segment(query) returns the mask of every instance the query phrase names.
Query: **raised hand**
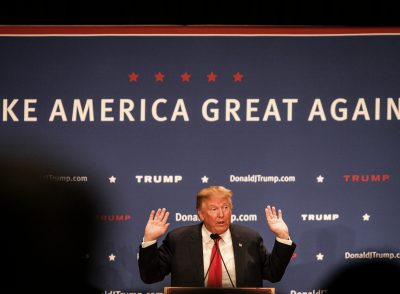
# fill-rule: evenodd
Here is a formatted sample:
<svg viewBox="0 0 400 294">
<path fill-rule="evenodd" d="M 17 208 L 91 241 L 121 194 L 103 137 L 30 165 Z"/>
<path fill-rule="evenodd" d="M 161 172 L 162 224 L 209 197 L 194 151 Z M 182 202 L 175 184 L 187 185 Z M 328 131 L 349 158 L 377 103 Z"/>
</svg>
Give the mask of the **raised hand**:
<svg viewBox="0 0 400 294">
<path fill-rule="evenodd" d="M 168 223 L 167 222 L 169 216 L 169 212 L 164 208 L 161 209 L 159 208 L 156 213 L 153 209 L 150 214 L 149 219 L 145 228 L 144 237 L 144 241 L 152 241 L 156 240 L 166 232 L 170 224 Z"/>
<path fill-rule="evenodd" d="M 289 238 L 289 231 L 287 226 L 283 220 L 282 216 L 282 212 L 279 208 L 278 213 L 278 215 L 277 215 L 275 207 L 270 208 L 269 204 L 265 210 L 267 223 L 270 229 L 278 238 L 287 239 Z"/>
</svg>

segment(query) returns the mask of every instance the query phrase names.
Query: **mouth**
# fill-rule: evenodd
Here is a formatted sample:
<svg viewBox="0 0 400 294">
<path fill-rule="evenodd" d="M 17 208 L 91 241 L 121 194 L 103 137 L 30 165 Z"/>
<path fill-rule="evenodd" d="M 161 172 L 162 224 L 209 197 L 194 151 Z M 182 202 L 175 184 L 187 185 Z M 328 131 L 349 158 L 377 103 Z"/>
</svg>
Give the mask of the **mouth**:
<svg viewBox="0 0 400 294">
<path fill-rule="evenodd" d="M 218 220 L 217 225 L 224 225 L 225 223 L 225 221 L 219 221 Z"/>
</svg>

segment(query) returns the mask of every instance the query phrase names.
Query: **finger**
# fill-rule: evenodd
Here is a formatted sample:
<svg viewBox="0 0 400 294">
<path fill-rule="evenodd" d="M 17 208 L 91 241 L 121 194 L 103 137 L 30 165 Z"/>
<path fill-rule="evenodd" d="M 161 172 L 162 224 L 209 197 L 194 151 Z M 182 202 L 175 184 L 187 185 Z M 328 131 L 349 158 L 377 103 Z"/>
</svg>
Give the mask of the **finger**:
<svg viewBox="0 0 400 294">
<path fill-rule="evenodd" d="M 280 208 L 278 211 L 278 219 L 282 219 L 282 212 Z"/>
<path fill-rule="evenodd" d="M 166 224 L 167 221 L 170 213 L 167 211 L 164 216 L 162 220 L 162 223 L 165 224 Z"/>
<path fill-rule="evenodd" d="M 268 205 L 266 209 L 265 210 L 266 214 L 266 218 L 269 219 L 273 218 L 272 217 L 272 214 L 270 206 Z"/>
<path fill-rule="evenodd" d="M 158 209 L 155 216 L 155 220 L 159 220 L 160 218 L 161 213 L 161 209 L 159 207 Z"/>
<path fill-rule="evenodd" d="M 272 209 L 272 213 L 274 219 L 275 218 L 277 217 L 276 213 L 276 209 L 273 205 Z"/>
<path fill-rule="evenodd" d="M 165 217 L 166 209 L 164 208 L 162 208 L 161 211 L 159 218 L 160 221 L 163 221 L 164 215 Z"/>
<path fill-rule="evenodd" d="M 152 210 L 149 216 L 149 221 L 152 221 L 154 218 L 155 211 L 153 210 Z"/>
</svg>

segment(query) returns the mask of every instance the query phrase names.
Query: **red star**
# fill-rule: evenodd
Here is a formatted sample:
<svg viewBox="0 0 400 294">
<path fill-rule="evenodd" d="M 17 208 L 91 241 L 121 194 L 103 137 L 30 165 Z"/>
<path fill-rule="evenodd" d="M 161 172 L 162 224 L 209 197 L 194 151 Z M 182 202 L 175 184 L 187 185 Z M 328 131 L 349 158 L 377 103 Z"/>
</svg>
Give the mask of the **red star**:
<svg viewBox="0 0 400 294">
<path fill-rule="evenodd" d="M 164 82 L 165 75 L 163 73 L 159 72 L 153 77 L 155 77 L 155 81 L 158 82 Z"/>
<path fill-rule="evenodd" d="M 209 73 L 207 76 L 208 78 L 208 82 L 215 82 L 216 80 L 217 75 L 213 72 Z"/>
<path fill-rule="evenodd" d="M 234 82 L 242 82 L 243 76 L 240 72 L 236 72 L 233 76 L 234 80 Z"/>
<path fill-rule="evenodd" d="M 183 82 L 189 82 L 191 77 L 191 75 L 187 72 L 183 73 L 185 74 L 181 74 L 182 83 Z"/>
<path fill-rule="evenodd" d="M 134 72 L 132 72 L 129 76 L 129 81 L 132 82 L 137 82 L 137 80 L 139 76 L 139 75 Z"/>
</svg>

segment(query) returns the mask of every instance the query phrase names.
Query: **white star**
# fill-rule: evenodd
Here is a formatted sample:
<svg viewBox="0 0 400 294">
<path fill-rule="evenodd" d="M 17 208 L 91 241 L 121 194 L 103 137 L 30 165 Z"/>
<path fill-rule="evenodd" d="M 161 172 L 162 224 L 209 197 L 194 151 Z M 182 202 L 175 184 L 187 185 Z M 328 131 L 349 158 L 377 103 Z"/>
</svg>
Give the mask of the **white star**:
<svg viewBox="0 0 400 294">
<path fill-rule="evenodd" d="M 323 183 L 324 181 L 324 177 L 321 175 L 320 175 L 315 179 L 317 179 L 317 183 Z"/>
<path fill-rule="evenodd" d="M 112 254 L 107 257 L 109 257 L 109 261 L 115 261 L 116 256 L 112 253 Z"/>
<path fill-rule="evenodd" d="M 362 216 L 364 222 L 365 221 L 369 221 L 370 217 L 371 216 L 366 213 Z"/>
<path fill-rule="evenodd" d="M 209 178 L 206 176 L 204 176 L 201 178 L 202 182 L 203 183 L 208 183 Z"/>
<path fill-rule="evenodd" d="M 316 256 L 317 260 L 323 260 L 324 256 L 322 253 L 318 253 Z"/>
<path fill-rule="evenodd" d="M 111 183 L 115 184 L 116 182 L 116 177 L 115 177 L 112 175 L 109 179 L 110 183 Z"/>
</svg>

